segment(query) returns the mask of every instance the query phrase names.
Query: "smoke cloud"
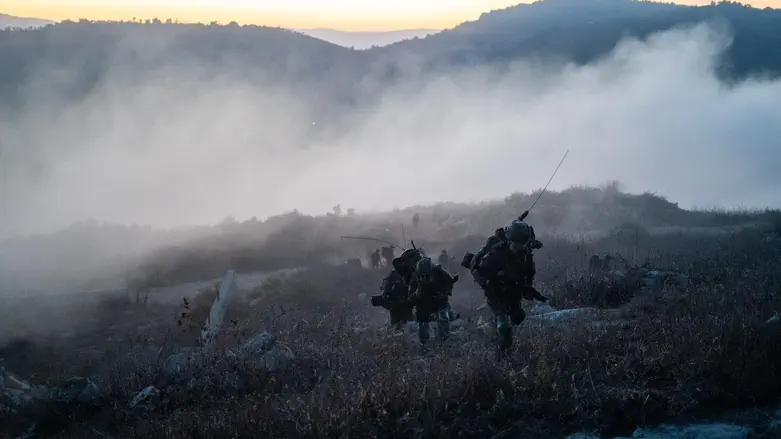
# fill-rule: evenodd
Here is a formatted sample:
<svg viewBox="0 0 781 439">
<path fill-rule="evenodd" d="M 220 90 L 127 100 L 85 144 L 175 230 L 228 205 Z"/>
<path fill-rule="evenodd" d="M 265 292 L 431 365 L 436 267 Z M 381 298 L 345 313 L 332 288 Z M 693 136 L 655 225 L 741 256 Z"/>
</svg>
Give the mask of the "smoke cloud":
<svg viewBox="0 0 781 439">
<path fill-rule="evenodd" d="M 87 218 L 127 224 L 166 226 L 217 222 L 229 214 L 237 218 L 262 217 L 296 209 L 306 213 L 323 213 L 336 204 L 363 212 L 440 201 L 476 201 L 542 187 L 567 148 L 572 152 L 550 187 L 560 190 L 574 184 L 596 184 L 619 179 L 629 191 L 649 191 L 664 195 L 684 206 L 777 207 L 781 198 L 781 82 L 757 79 L 726 85 L 717 79 L 714 67 L 730 40 L 722 31 L 703 25 L 659 34 L 644 42 L 625 40 L 611 55 L 592 65 L 555 70 L 520 63 L 502 73 L 480 68 L 431 79 L 410 78 L 384 91 L 378 104 L 343 116 L 352 123 L 337 135 L 314 136 L 319 116 L 308 107 L 327 84 L 297 87 L 271 83 L 265 87 L 236 78 L 203 76 L 194 65 L 130 80 L 115 67 L 95 91 L 62 114 L 48 110 L 56 96 L 34 79 L 75 73 L 38 71 L 29 84 L 30 100 L 10 122 L 0 124 L 0 235 L 50 231 Z"/>
</svg>

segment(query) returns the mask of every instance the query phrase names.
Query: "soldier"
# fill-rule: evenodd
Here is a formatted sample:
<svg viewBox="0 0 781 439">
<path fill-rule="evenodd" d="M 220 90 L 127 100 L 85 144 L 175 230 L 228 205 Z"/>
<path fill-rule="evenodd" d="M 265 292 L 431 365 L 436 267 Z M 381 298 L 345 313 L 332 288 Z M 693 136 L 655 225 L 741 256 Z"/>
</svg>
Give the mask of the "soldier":
<svg viewBox="0 0 781 439">
<path fill-rule="evenodd" d="M 417 249 L 408 249 L 403 251 L 400 256 L 392 260 L 392 266 L 402 277 L 404 281 L 407 285 L 410 285 L 417 263 L 425 256 L 421 250 Z"/>
<path fill-rule="evenodd" d="M 381 288 L 382 294 L 382 306 L 390 312 L 390 323 L 391 327 L 397 330 L 401 330 L 403 325 L 414 319 L 412 302 L 410 302 L 408 294 L 408 286 L 399 272 L 393 269 L 383 281 Z"/>
<path fill-rule="evenodd" d="M 381 261 L 380 249 L 376 249 L 371 255 L 371 263 L 372 267 L 376 269 L 379 268 Z"/>
<path fill-rule="evenodd" d="M 472 259 L 469 267 L 470 271 L 474 271 L 478 262 L 480 261 L 490 248 L 491 249 L 494 245 L 505 240 L 505 228 L 497 228 L 494 233 L 494 234 L 488 237 L 484 245 Z"/>
<path fill-rule="evenodd" d="M 450 269 L 449 268 L 449 265 L 450 259 L 445 249 L 443 249 L 438 259 L 439 265 L 446 270 Z"/>
<path fill-rule="evenodd" d="M 542 243 L 536 240 L 532 228 L 526 223 L 517 219 L 505 230 L 505 239 L 493 245 L 475 265 L 472 273 L 475 280 L 483 289 L 489 306 L 496 316 L 496 327 L 499 338 L 499 347 L 503 352 L 512 345 L 512 325 L 518 326 L 526 318 L 521 303 L 522 298 L 547 302 L 547 298 L 543 296 L 534 288 L 533 283 L 536 272 L 532 250 L 541 247 Z"/>
<path fill-rule="evenodd" d="M 439 338 L 444 341 L 448 337 L 451 317 L 449 302 L 455 281 L 440 265 L 434 265 L 430 258 L 424 257 L 417 262 L 416 267 L 409 290 L 411 299 L 415 306 L 415 316 L 419 326 L 419 337 L 421 344 L 425 344 L 429 337 L 429 323 L 434 315 L 436 316 Z"/>
<path fill-rule="evenodd" d="M 413 227 L 416 228 L 418 227 L 420 219 L 420 217 L 418 213 L 415 213 L 413 217 L 412 224 L 413 222 Z"/>
<path fill-rule="evenodd" d="M 388 267 L 391 267 L 393 259 L 394 259 L 394 248 L 391 246 L 385 246 L 387 247 L 382 247 L 382 257 L 385 261 L 385 265 Z"/>
</svg>

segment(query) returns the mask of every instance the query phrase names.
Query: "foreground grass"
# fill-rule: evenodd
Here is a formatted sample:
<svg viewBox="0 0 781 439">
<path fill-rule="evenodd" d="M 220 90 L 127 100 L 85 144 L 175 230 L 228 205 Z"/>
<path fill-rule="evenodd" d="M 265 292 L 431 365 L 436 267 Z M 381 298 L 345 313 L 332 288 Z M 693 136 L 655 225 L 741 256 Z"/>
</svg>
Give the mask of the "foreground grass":
<svg viewBox="0 0 781 439">
<path fill-rule="evenodd" d="M 260 330 L 272 330 L 298 356 L 294 367 L 281 372 L 263 374 L 232 363 L 219 353 L 207 361 L 195 387 L 185 392 L 168 391 L 158 411 L 146 417 L 133 416 L 124 409 L 131 395 L 153 382 L 165 354 L 192 341 L 192 328 L 163 320 L 172 313 L 125 315 L 125 319 L 155 319 L 161 325 L 141 340 L 127 336 L 114 355 L 104 355 L 105 364 L 90 368 L 109 400 L 97 413 L 49 413 L 44 416 L 50 437 L 75 438 L 213 438 L 288 437 L 293 438 L 384 437 L 560 437 L 576 431 L 591 430 L 610 435 L 629 434 L 637 427 L 684 415 L 703 415 L 777 400 L 781 395 L 781 381 L 770 379 L 781 367 L 781 344 L 762 331 L 762 323 L 781 307 L 781 248 L 763 234 L 749 230 L 729 237 L 705 239 L 692 236 L 652 238 L 646 246 L 666 249 L 655 258 L 695 276 L 690 286 L 628 296 L 615 316 L 619 324 L 595 326 L 584 321 L 545 327 L 528 320 L 518 332 L 510 361 L 497 362 L 490 338 L 475 326 L 478 314 L 466 307 L 467 325 L 445 346 L 436 346 L 425 353 L 378 328 L 377 310 L 356 299 L 358 292 L 374 292 L 383 273 L 368 271 L 358 273 L 326 268 L 300 275 L 270 291 L 255 291 L 255 308 L 238 309 L 221 343 L 231 347 Z M 553 296 L 554 305 L 570 307 L 597 306 L 606 303 L 582 271 L 584 255 L 605 247 L 628 254 L 639 250 L 636 242 L 602 241 L 592 245 L 553 243 L 538 254 L 543 290 Z M 63 364 L 88 361 L 62 345 L 48 355 L 60 355 Z M 239 390 L 226 388 L 225 376 L 237 375 L 243 383 Z"/>
</svg>

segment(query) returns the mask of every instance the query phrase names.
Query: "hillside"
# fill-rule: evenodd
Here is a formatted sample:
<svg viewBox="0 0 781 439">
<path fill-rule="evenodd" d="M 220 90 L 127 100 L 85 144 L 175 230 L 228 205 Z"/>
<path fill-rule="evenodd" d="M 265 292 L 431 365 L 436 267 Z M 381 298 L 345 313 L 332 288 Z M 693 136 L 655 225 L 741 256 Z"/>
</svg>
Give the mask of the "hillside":
<svg viewBox="0 0 781 439">
<path fill-rule="evenodd" d="M 781 433 L 781 382 L 771 378 L 781 366 L 780 326 L 781 249 L 778 237 L 752 227 L 737 232 L 711 235 L 685 231 L 674 235 L 614 234 L 590 241 L 545 236 L 543 248 L 535 251 L 536 287 L 551 300 L 546 305 L 524 300 L 526 319 L 514 328 L 515 342 L 505 356 L 497 357 L 492 313 L 482 305 L 486 298 L 463 269 L 449 302 L 461 318 L 452 322 L 448 340 L 432 339 L 421 348 L 414 321 L 403 331 L 388 330 L 388 313 L 369 302 L 389 270 L 312 264 L 309 269 L 236 285 L 227 277 L 229 283 L 148 290 L 136 296 L 119 291 L 6 298 L 0 312 L 0 427 L 6 437 L 60 438 L 201 439 L 278 437 L 325 439 L 343 437 L 431 439 L 436 437 L 590 439 L 607 438 L 779 438 Z M 273 259 L 276 250 L 308 251 L 307 246 L 346 225 L 369 226 L 371 218 L 304 217 L 296 214 L 275 219 L 288 222 L 284 232 L 260 252 Z M 198 338 L 211 306 L 232 296 L 238 301 L 229 305 L 214 343 L 204 347 Z M 673 210 L 675 205 L 651 196 L 616 195 L 617 208 L 622 203 Z M 586 204 L 605 197 L 606 191 L 583 188 L 555 196 L 560 203 L 576 198 Z M 471 206 L 487 218 L 497 211 L 514 213 L 515 200 L 526 206 L 527 194 L 509 198 L 506 206 Z M 428 231 L 449 206 L 440 204 L 421 214 L 421 228 Z M 192 259 L 208 269 L 219 265 L 218 252 L 203 251 Z M 485 231 L 463 247 L 445 246 L 455 257 L 484 243 Z M 616 256 L 614 266 L 591 267 L 590 256 L 596 253 Z M 713 220 L 746 220 L 747 215 L 700 214 Z M 549 228 L 535 210 L 529 218 L 540 232 Z M 605 216 L 614 210 L 601 205 L 605 224 L 622 220 Z M 426 250 L 436 254 L 441 247 L 419 240 Z M 629 264 L 646 262 L 652 269 L 639 269 Z"/>
<path fill-rule="evenodd" d="M 36 89 L 51 87 L 55 94 L 71 98 L 82 97 L 108 77 L 137 84 L 152 78 L 168 75 L 178 70 L 200 78 L 239 78 L 254 84 L 283 83 L 300 86 L 328 82 L 329 86 L 323 97 L 331 106 L 346 100 L 346 91 L 354 79 L 361 76 L 364 68 L 360 56 L 353 51 L 318 39 L 283 29 L 258 26 L 183 24 L 156 21 L 149 23 L 94 22 L 83 20 L 23 32 L 9 31 L 0 33 L 0 93 L 6 106 L 31 98 L 25 86 L 31 81 L 31 71 L 36 81 Z M 54 75 L 52 71 L 60 71 L 63 75 Z"/>
<path fill-rule="evenodd" d="M 28 99 L 25 88 L 32 78 L 47 80 L 56 92 L 75 98 L 83 96 L 110 73 L 120 73 L 138 83 L 146 78 L 180 69 L 196 69 L 201 77 L 240 77 L 255 83 L 309 84 L 318 89 L 318 105 L 355 105 L 370 101 L 374 92 L 399 76 L 411 59 L 417 59 L 415 71 L 423 72 L 467 65 L 504 64 L 522 59 L 587 63 L 608 54 L 624 36 L 644 38 L 655 32 L 704 21 L 722 23 L 734 32 L 734 41 L 721 65 L 723 75 L 737 78 L 753 74 L 781 75 L 781 9 L 756 9 L 729 2 L 699 7 L 627 0 L 545 0 L 532 4 L 524 4 L 483 14 L 479 19 L 436 34 L 363 51 L 356 51 L 321 40 L 328 39 L 346 45 L 340 34 L 319 34 L 317 38 L 304 35 L 315 31 L 298 32 L 258 26 L 178 24 L 156 20 L 149 23 L 69 22 L 25 32 L 4 32 L 0 34 L 0 92 L 3 104 L 12 106 Z M 323 115 L 337 112 L 323 109 Z"/>
<path fill-rule="evenodd" d="M 578 64 L 585 64 L 600 58 L 612 50 L 621 39 L 627 37 L 645 38 L 653 33 L 677 27 L 704 22 L 718 23 L 731 31 L 734 38 L 721 67 L 723 76 L 736 77 L 760 74 L 781 76 L 781 9 L 758 9 L 732 2 L 725 2 L 699 7 L 631 0 L 544 0 L 529 4 L 523 4 L 483 14 L 478 20 L 464 23 L 454 28 L 420 40 L 401 42 L 375 51 L 389 57 L 416 54 L 433 65 L 477 65 L 485 63 L 505 63 L 523 59 L 555 61 L 572 61 Z"/>
<path fill-rule="evenodd" d="M 381 32 L 360 32 L 344 31 L 338 30 L 317 28 L 319 29 L 294 29 L 297 31 L 310 36 L 345 47 L 349 47 L 359 50 L 369 49 L 373 47 L 380 47 L 406 40 L 420 38 L 439 32 L 438 30 L 428 29 L 417 29 Z"/>
<path fill-rule="evenodd" d="M 54 234 L 15 238 L 0 242 L 0 289 L 17 291 L 21 289 L 35 290 L 52 288 L 93 289 L 118 287 L 128 278 L 156 277 L 167 283 L 212 279 L 230 268 L 243 272 L 266 271 L 302 266 L 317 261 L 342 261 L 352 257 L 362 257 L 378 243 L 339 239 L 344 235 L 372 237 L 405 245 L 401 240 L 401 226 L 406 226 L 406 237 L 427 248 L 446 247 L 461 250 L 481 242 L 491 231 L 515 217 L 530 206 L 539 193 L 515 193 L 502 200 L 479 203 L 440 203 L 428 206 L 413 206 L 399 211 L 364 214 L 310 216 L 295 212 L 242 222 L 227 220 L 218 225 L 166 230 L 89 222 L 73 225 Z M 700 211 L 682 209 L 677 204 L 652 194 L 632 194 L 621 192 L 615 183 L 601 188 L 576 187 L 560 192 L 548 192 L 539 202 L 529 220 L 543 239 L 556 236 L 572 240 L 593 239 L 622 230 L 633 239 L 638 235 L 679 233 L 696 229 L 705 234 L 720 234 L 730 230 L 776 222 L 781 225 L 777 213 Z M 415 212 L 420 215 L 420 227 L 413 227 L 411 220 Z"/>
<path fill-rule="evenodd" d="M 17 17 L 0 13 L 0 30 L 7 29 L 27 29 L 45 26 L 54 23 L 53 21 L 34 18 Z"/>
</svg>

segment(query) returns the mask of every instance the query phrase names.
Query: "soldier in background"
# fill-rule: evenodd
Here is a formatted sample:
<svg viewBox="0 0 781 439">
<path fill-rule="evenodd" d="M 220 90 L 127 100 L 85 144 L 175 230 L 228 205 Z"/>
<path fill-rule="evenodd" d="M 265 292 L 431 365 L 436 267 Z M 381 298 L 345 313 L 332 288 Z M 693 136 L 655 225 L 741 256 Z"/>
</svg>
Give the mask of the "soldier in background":
<svg viewBox="0 0 781 439">
<path fill-rule="evenodd" d="M 425 344 L 429 338 L 429 325 L 433 315 L 436 318 L 439 338 L 443 341 L 448 338 L 451 318 L 451 313 L 449 303 L 449 298 L 452 294 L 455 279 L 439 265 L 434 265 L 430 258 L 425 257 L 418 260 L 409 288 L 411 301 L 415 307 L 415 317 L 419 326 L 419 339 L 421 344 Z"/>
<path fill-rule="evenodd" d="M 439 256 L 438 261 L 438 262 L 441 267 L 446 270 L 449 270 L 450 261 L 450 257 L 448 256 L 447 252 L 444 248 Z"/>
<path fill-rule="evenodd" d="M 371 264 L 372 268 L 376 269 L 380 267 L 381 260 L 380 249 L 376 249 L 371 255 Z"/>
<path fill-rule="evenodd" d="M 404 282 L 402 275 L 394 269 L 383 280 L 381 290 L 382 306 L 389 311 L 391 328 L 397 330 L 402 330 L 404 325 L 414 319 L 413 310 L 413 305 L 409 298 L 408 284 Z"/>
<path fill-rule="evenodd" d="M 384 246 L 386 247 L 382 247 L 381 253 L 383 260 L 384 258 L 385 265 L 386 267 L 390 267 L 392 266 L 392 262 L 394 258 L 394 248 L 391 246 Z"/>
</svg>

